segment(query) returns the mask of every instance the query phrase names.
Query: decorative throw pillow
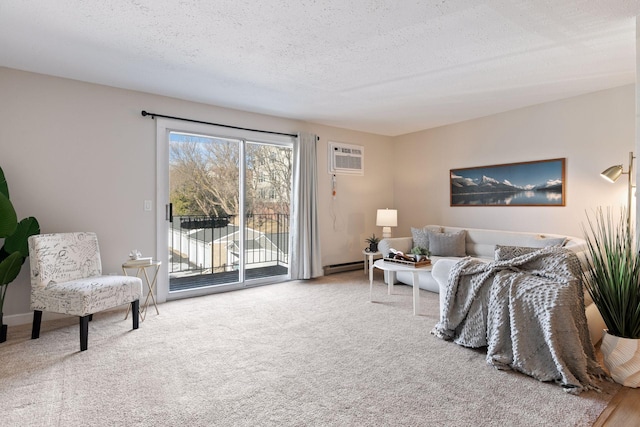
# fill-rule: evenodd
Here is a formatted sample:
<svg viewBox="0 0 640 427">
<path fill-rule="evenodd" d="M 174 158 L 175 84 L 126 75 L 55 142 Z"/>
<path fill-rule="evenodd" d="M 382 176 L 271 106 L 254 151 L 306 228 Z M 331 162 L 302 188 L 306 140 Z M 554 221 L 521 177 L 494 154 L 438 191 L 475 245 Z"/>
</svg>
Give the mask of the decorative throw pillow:
<svg viewBox="0 0 640 427">
<path fill-rule="evenodd" d="M 535 248 L 541 248 L 551 246 L 564 246 L 568 238 L 564 237 L 557 238 L 555 237 L 546 237 L 541 235 L 534 237 L 530 238 L 525 246 Z"/>
<path fill-rule="evenodd" d="M 428 231 L 436 233 L 442 233 L 442 228 L 438 226 L 426 226 L 422 228 L 417 228 L 411 227 L 411 230 L 413 242 L 413 247 L 421 247 L 425 249 L 429 250 L 429 242 Z"/>
<path fill-rule="evenodd" d="M 466 238 L 466 230 L 462 230 L 454 233 L 435 233 L 430 231 L 428 232 L 431 255 L 438 256 L 449 256 L 462 257 L 466 256 L 466 250 L 465 246 Z"/>
<path fill-rule="evenodd" d="M 411 227 L 411 230 L 413 242 L 413 247 L 419 246 L 424 248 L 428 250 L 429 248 L 429 238 L 426 230 L 417 228 Z"/>
<path fill-rule="evenodd" d="M 514 246 L 510 246 L 496 245 L 494 255 L 494 259 L 497 261 L 510 260 L 517 257 L 539 250 L 541 248 L 528 247 Z"/>
</svg>

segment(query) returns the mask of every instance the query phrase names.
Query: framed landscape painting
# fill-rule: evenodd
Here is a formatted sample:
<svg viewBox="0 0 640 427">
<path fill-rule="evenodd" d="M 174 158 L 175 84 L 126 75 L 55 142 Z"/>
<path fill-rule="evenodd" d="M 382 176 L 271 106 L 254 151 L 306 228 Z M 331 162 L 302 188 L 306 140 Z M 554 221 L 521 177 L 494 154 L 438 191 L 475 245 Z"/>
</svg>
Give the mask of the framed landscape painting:
<svg viewBox="0 0 640 427">
<path fill-rule="evenodd" d="M 451 206 L 565 206 L 565 158 L 477 167 L 450 170 L 450 184 Z"/>
</svg>

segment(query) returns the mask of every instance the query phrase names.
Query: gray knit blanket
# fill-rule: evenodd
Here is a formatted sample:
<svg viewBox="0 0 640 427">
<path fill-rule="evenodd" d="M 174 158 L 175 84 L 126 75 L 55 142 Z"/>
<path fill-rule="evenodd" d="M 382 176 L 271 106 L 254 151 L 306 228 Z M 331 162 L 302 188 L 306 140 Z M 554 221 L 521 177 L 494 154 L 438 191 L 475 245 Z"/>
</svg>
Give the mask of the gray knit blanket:
<svg viewBox="0 0 640 427">
<path fill-rule="evenodd" d="M 487 263 L 468 257 L 455 264 L 450 273 L 440 320 L 432 332 L 436 336 L 467 347 L 487 347 L 487 363 L 499 369 L 514 369 L 542 381 L 553 381 L 562 386 L 565 391 L 576 394 L 588 389 L 599 390 L 595 380 L 605 378 L 604 372 L 596 360 L 594 347 L 590 339 L 585 312 L 580 262 L 574 252 L 560 247 L 548 247 L 501 261 Z"/>
</svg>

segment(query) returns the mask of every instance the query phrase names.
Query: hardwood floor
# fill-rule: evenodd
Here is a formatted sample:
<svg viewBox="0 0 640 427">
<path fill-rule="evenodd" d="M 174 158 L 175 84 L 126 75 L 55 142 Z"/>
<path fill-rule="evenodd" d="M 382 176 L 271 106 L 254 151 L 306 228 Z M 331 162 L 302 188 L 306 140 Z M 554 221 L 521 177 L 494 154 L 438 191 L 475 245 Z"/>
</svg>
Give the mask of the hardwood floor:
<svg viewBox="0 0 640 427">
<path fill-rule="evenodd" d="M 614 397 L 596 421 L 593 427 L 635 427 L 640 426 L 640 388 L 634 388 L 622 387 Z"/>
</svg>

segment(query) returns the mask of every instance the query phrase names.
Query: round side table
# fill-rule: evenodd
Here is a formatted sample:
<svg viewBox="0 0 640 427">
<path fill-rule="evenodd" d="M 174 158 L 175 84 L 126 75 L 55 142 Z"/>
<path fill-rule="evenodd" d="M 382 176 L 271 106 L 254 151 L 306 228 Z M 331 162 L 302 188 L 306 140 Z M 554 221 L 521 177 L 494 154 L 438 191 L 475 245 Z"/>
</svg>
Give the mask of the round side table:
<svg viewBox="0 0 640 427">
<path fill-rule="evenodd" d="M 373 252 L 365 249 L 362 252 L 364 256 L 364 274 L 366 275 L 373 264 L 374 260 L 375 260 L 377 256 L 378 258 L 382 257 L 382 253 L 378 251 Z"/>
</svg>

